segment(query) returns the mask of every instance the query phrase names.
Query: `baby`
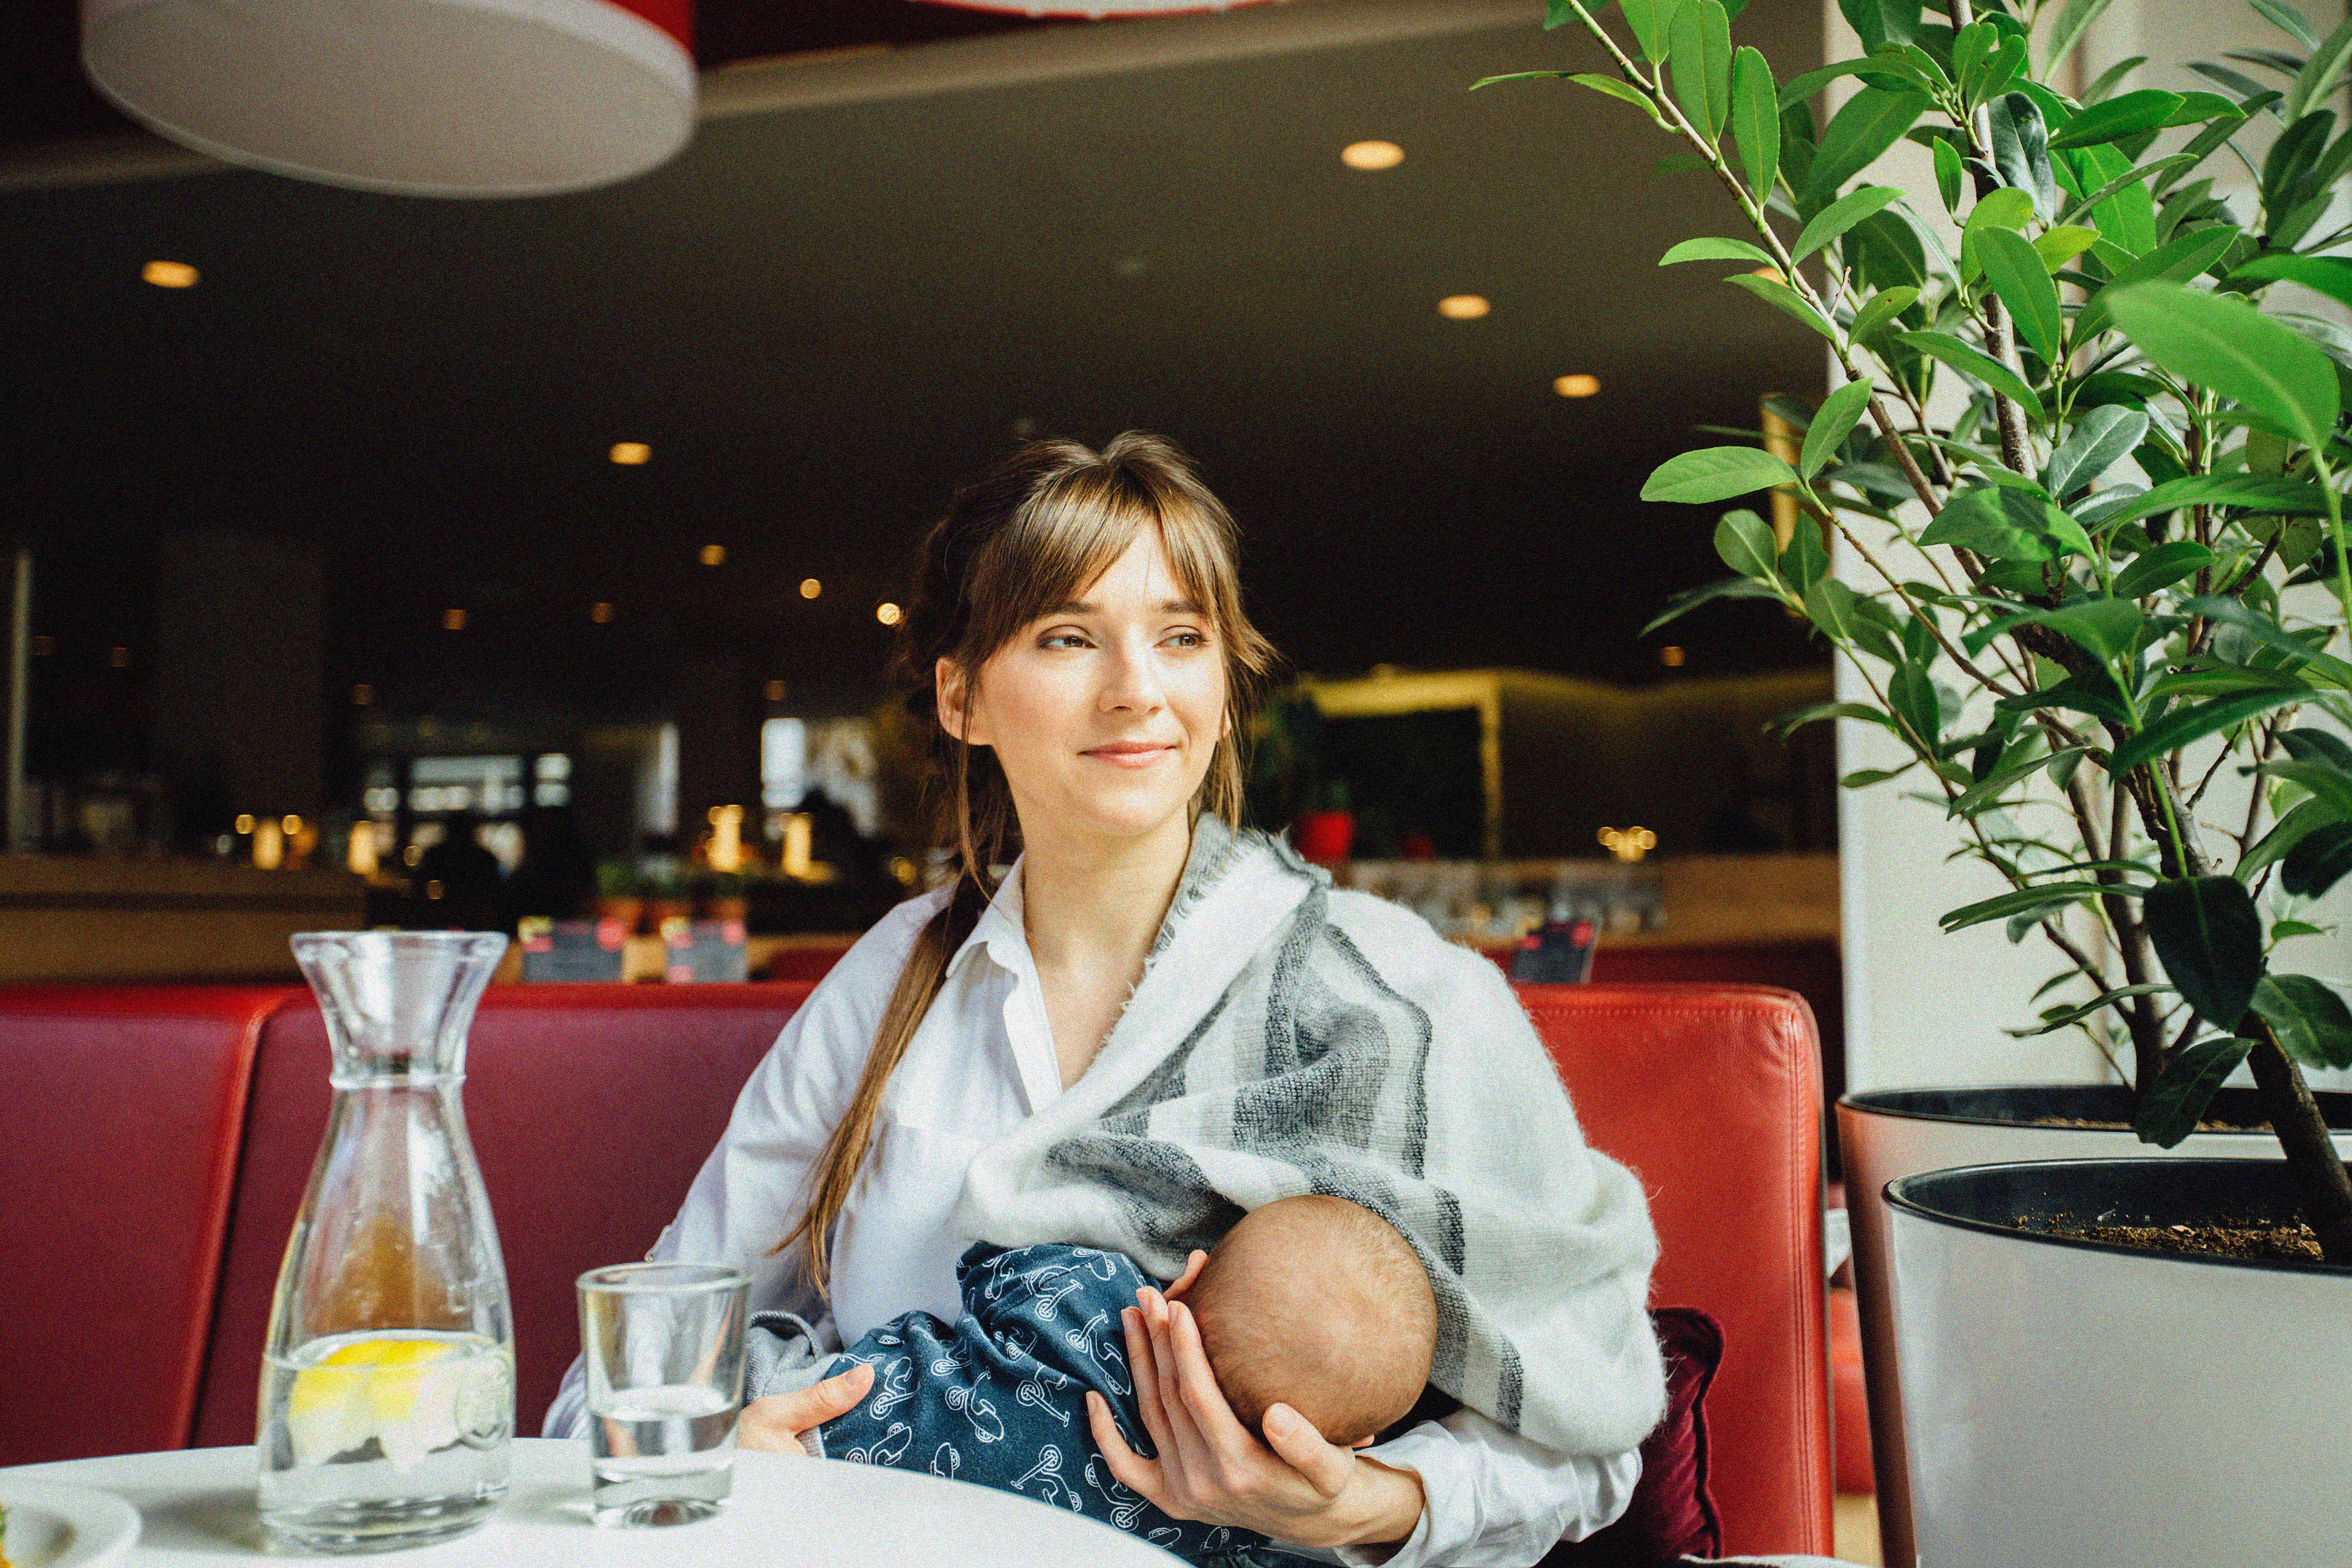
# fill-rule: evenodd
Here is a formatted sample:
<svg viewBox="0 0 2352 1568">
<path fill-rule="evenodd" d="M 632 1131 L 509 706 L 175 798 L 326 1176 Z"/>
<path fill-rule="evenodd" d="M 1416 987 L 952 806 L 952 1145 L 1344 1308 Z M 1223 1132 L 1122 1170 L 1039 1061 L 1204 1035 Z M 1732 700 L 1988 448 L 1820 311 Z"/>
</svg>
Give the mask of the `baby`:
<svg viewBox="0 0 2352 1568">
<path fill-rule="evenodd" d="M 953 1326 L 917 1311 L 876 1329 L 841 1353 L 817 1352 L 806 1325 L 787 1314 L 761 1313 L 751 1321 L 749 1399 L 795 1390 L 862 1362 L 875 1366 L 875 1384 L 860 1405 L 810 1435 L 823 1456 L 914 1469 L 1012 1490 L 1106 1521 L 1195 1563 L 1241 1566 L 1300 1562 L 1252 1531 L 1172 1519 L 1115 1480 L 1087 1431 L 1085 1393 L 1103 1394 L 1130 1447 L 1150 1453 L 1137 1411 L 1119 1316 L 1148 1281 L 1123 1255 L 1053 1244 L 1006 1250 L 975 1247 L 958 1264 L 964 1316 Z M 1216 1247 L 1182 1300 L 1196 1320 L 1210 1365 L 1236 1415 L 1255 1431 L 1270 1405 L 1288 1404 L 1334 1444 L 1362 1447 L 1412 1409 L 1429 1376 L 1437 1315 L 1429 1280 L 1411 1245 L 1379 1215 L 1337 1196 L 1307 1195 L 1271 1202 L 1246 1215 Z"/>
</svg>

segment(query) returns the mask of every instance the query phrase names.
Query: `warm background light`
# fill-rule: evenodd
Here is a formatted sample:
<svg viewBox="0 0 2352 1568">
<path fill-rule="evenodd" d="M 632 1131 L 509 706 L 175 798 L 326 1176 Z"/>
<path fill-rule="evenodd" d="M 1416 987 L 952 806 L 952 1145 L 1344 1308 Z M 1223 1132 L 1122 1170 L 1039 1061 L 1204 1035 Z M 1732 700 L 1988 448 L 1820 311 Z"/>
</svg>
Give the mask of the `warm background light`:
<svg viewBox="0 0 2352 1568">
<path fill-rule="evenodd" d="M 1343 149 L 1341 155 L 1343 162 L 1352 168 L 1369 171 L 1382 170 L 1394 167 L 1402 162 L 1404 155 L 1403 151 L 1398 144 L 1385 141 L 1370 140 L 1350 143 Z"/>
<path fill-rule="evenodd" d="M 636 442 L 621 442 L 614 445 L 609 451 L 610 460 L 616 464 L 630 466 L 646 464 L 650 459 L 650 447 L 647 444 Z"/>
<path fill-rule="evenodd" d="M 124 647 L 116 647 L 110 649 L 108 657 L 108 663 L 110 668 L 119 669 L 128 668 L 131 661 L 131 650 Z"/>
<path fill-rule="evenodd" d="M 1483 297 L 1473 295 L 1456 295 L 1444 298 L 1437 303 L 1440 314 L 1452 320 L 1471 320 L 1486 316 L 1491 309 L 1490 302 Z"/>
<path fill-rule="evenodd" d="M 1579 398 L 1594 395 L 1600 389 L 1601 384 L 1598 377 L 1588 374 L 1576 374 L 1559 376 L 1552 384 L 1556 393 L 1563 397 Z"/>
<path fill-rule="evenodd" d="M 887 602 L 878 605 L 876 612 L 877 620 L 885 626 L 896 626 L 900 620 L 903 615 L 898 605 Z"/>
<path fill-rule="evenodd" d="M 1681 668 L 1686 661 L 1686 650 L 1679 646 L 1669 645 L 1660 648 L 1660 660 L 1663 665 L 1669 668 Z"/>
<path fill-rule="evenodd" d="M 803 598 L 812 600 L 819 596 L 822 591 L 821 582 L 814 578 L 803 579 L 799 585 L 798 592 Z"/>
<path fill-rule="evenodd" d="M 451 631 L 461 631 L 465 629 L 467 622 L 467 614 L 463 608 L 452 608 L 445 610 L 442 618 L 443 628 Z"/>
<path fill-rule="evenodd" d="M 240 835 L 249 835 L 255 830 L 256 819 L 251 814 L 240 814 L 235 820 L 235 831 Z"/>
<path fill-rule="evenodd" d="M 365 683 L 359 683 L 352 688 L 352 700 L 355 706 L 368 706 L 373 702 L 374 695 L 372 686 Z"/>
<path fill-rule="evenodd" d="M 723 545 L 713 543 L 703 547 L 699 553 L 699 559 L 704 565 L 715 567 L 723 563 L 726 558 L 727 552 Z"/>
<path fill-rule="evenodd" d="M 614 615 L 614 605 L 608 602 L 596 602 L 591 606 L 590 616 L 593 623 L 603 624 L 610 622 Z"/>
<path fill-rule="evenodd" d="M 787 689 L 786 682 L 780 679 L 772 679 L 766 682 L 765 696 L 767 701 L 772 704 L 782 703 L 785 699 Z"/>
<path fill-rule="evenodd" d="M 149 261 L 142 268 L 142 279 L 152 285 L 163 288 L 184 289 L 194 286 L 200 280 L 197 268 L 184 263 L 163 260 Z"/>
</svg>

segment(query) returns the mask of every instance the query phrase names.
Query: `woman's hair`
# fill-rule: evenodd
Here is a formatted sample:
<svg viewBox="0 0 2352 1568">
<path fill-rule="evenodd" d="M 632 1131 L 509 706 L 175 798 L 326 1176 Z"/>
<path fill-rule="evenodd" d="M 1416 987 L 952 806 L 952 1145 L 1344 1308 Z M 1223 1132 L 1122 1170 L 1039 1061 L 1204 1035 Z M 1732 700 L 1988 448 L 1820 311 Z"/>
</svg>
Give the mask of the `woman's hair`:
<svg viewBox="0 0 2352 1568">
<path fill-rule="evenodd" d="M 1244 777 L 1239 750 L 1276 656 L 1244 615 L 1237 570 L 1237 539 L 1232 519 L 1172 442 L 1130 430 L 1096 452 L 1075 441 L 1052 437 L 1028 442 L 956 495 L 923 543 L 916 588 L 900 626 L 894 669 L 913 689 L 907 706 L 930 742 L 934 845 L 954 850 L 957 876 L 950 897 L 922 930 L 891 994 L 853 1099 L 812 1173 L 806 1211 L 778 1249 L 805 1238 L 809 1275 L 822 1291 L 830 1280 L 829 1237 L 860 1170 L 885 1087 L 945 980 L 948 962 L 971 933 L 995 888 L 993 868 L 1010 860 L 1018 845 L 1018 825 L 1009 787 L 992 749 L 969 745 L 938 723 L 937 669 L 944 658 L 969 699 L 982 665 L 1031 623 L 1076 596 L 1148 529 L 1155 531 L 1178 585 L 1202 607 L 1224 656 L 1227 718 L 1196 802 L 1234 823 L 1241 819 Z"/>
</svg>

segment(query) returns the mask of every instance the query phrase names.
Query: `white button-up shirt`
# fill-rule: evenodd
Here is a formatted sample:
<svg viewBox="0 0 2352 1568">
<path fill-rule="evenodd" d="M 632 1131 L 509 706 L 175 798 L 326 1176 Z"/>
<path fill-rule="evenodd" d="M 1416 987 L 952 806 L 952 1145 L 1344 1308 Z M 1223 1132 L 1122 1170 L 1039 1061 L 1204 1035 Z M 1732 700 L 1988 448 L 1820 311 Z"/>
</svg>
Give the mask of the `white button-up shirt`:
<svg viewBox="0 0 2352 1568">
<path fill-rule="evenodd" d="M 942 986 L 885 1090 L 862 1173 L 833 1234 L 830 1310 L 804 1280 L 802 1250 L 772 1251 L 801 1217 L 812 1172 L 851 1100 L 888 998 L 919 933 L 947 897 L 939 892 L 898 905 L 855 945 L 814 990 L 743 1088 L 729 1127 L 649 1258 L 727 1262 L 750 1273 L 751 1308 L 799 1311 L 835 1349 L 912 1310 L 952 1322 L 962 1315 L 954 1265 L 973 1240 L 951 1224 L 970 1163 L 981 1148 L 1011 1132 L 1064 1092 L 1042 989 L 1025 935 L 1018 865 L 950 963 Z M 1383 1463 L 1419 1474 L 1427 1503 L 1412 1538 L 1395 1549 L 1340 1549 L 1329 1561 L 1403 1568 L 1527 1568 L 1562 1538 L 1583 1538 L 1622 1514 L 1640 1470 L 1638 1455 L 1563 1458 L 1465 1409 L 1364 1451 Z M 550 1436 L 584 1431 L 582 1371 L 576 1363 L 546 1420 Z"/>
</svg>

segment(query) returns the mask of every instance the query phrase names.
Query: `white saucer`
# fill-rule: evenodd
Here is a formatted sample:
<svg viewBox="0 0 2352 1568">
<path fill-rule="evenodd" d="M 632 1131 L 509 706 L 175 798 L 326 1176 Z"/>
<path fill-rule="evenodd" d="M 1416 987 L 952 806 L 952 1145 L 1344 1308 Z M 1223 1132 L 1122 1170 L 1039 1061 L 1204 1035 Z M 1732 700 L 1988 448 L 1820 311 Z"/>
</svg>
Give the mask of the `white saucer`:
<svg viewBox="0 0 2352 1568">
<path fill-rule="evenodd" d="M 138 1541 L 142 1517 L 131 1505 L 112 1494 L 87 1487 L 0 1475 L 0 1502 L 6 1510 L 5 1556 L 12 1568 L 94 1568 L 117 1561 Z"/>
</svg>

